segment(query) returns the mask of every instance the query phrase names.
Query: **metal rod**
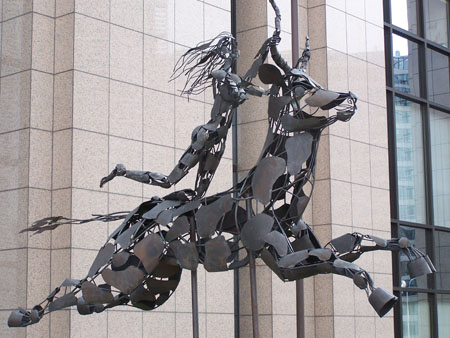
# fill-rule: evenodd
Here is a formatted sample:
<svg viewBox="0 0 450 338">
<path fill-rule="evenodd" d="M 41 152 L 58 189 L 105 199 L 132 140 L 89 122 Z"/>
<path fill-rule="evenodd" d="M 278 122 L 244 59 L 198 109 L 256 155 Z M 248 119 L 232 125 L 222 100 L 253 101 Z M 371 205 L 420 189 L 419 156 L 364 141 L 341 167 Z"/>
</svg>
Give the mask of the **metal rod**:
<svg viewBox="0 0 450 338">
<path fill-rule="evenodd" d="M 232 159 L 233 181 L 233 187 L 237 186 L 238 180 L 238 151 L 237 144 L 238 146 L 237 119 L 237 108 L 234 108 L 233 118 L 232 123 Z M 239 279 L 239 269 L 233 269 L 234 285 L 234 338 L 240 338 L 240 302 Z M 237 39 L 237 7 L 236 0 L 231 0 L 231 31 L 233 36 Z M 237 62 L 235 59 L 232 65 L 232 72 L 237 74 Z M 233 192 L 233 197 L 238 197 L 237 191 Z"/>
<path fill-rule="evenodd" d="M 300 57 L 299 52 L 299 27 L 298 4 L 298 0 L 291 0 L 291 31 L 292 37 L 291 35 L 292 57 L 292 65 L 294 66 L 299 58 Z"/>
<path fill-rule="evenodd" d="M 257 294 L 256 273 L 255 258 L 253 252 L 249 251 L 249 269 L 250 275 L 251 297 L 252 320 L 253 338 L 259 338 L 259 322 L 258 313 Z"/>
<path fill-rule="evenodd" d="M 198 286 L 197 273 L 197 269 L 191 271 L 191 284 L 192 306 L 192 320 L 193 338 L 199 338 L 199 334 L 198 303 Z M 195 229 L 195 220 L 193 216 L 189 216 L 190 230 L 190 242 L 196 242 Z"/>
<path fill-rule="evenodd" d="M 305 332 L 304 309 L 304 285 L 303 280 L 296 280 L 296 311 L 297 333 L 297 338 L 305 338 Z M 299 31 L 298 0 L 291 0 L 291 29 L 292 37 L 291 35 L 292 43 L 292 59 L 294 65 L 300 57 L 299 48 Z"/>
<path fill-rule="evenodd" d="M 255 257 L 252 251 L 248 250 L 249 260 L 250 285 L 251 289 L 251 300 L 252 320 L 253 338 L 259 338 L 259 319 L 257 299 L 257 291 L 256 270 Z M 249 220 L 252 216 L 252 209 L 251 200 L 247 198 L 246 202 L 247 216 Z"/>
<path fill-rule="evenodd" d="M 304 285 L 303 280 L 296 280 L 296 310 L 297 332 L 297 338 L 305 338 L 305 322 L 304 317 L 305 319 L 304 312 Z"/>
</svg>

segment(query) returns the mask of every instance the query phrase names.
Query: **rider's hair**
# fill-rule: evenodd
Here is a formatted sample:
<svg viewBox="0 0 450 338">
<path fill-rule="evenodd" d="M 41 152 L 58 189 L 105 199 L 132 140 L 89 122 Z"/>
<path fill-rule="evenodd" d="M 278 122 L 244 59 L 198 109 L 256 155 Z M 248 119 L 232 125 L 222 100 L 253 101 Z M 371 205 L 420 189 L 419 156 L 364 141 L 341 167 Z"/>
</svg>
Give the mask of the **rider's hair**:
<svg viewBox="0 0 450 338">
<path fill-rule="evenodd" d="M 189 95 L 202 93 L 206 89 L 211 86 L 210 75 L 212 71 L 219 69 L 227 70 L 231 67 L 233 62 L 237 57 L 237 44 L 235 39 L 230 33 L 222 32 L 217 36 L 210 40 L 200 43 L 195 47 L 191 48 L 179 58 L 175 66 L 171 79 L 174 80 L 182 75 L 186 76 L 186 82 L 181 94 L 185 94 Z"/>
</svg>

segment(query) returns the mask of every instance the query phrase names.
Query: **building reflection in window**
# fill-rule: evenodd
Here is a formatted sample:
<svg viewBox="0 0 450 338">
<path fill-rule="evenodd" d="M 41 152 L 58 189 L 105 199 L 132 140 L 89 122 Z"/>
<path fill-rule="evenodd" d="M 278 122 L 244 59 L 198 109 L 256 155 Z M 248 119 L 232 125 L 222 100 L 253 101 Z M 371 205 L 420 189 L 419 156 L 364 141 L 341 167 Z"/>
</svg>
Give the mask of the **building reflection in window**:
<svg viewBox="0 0 450 338">
<path fill-rule="evenodd" d="M 415 43 L 403 37 L 393 34 L 392 38 L 393 44 L 393 52 L 394 88 L 399 91 L 418 96 L 420 95 L 419 80 L 419 72 L 418 45 Z"/>
<path fill-rule="evenodd" d="M 448 0 L 423 0 L 424 4 L 425 35 L 426 38 L 432 41 L 442 45 L 448 47 Z"/>
<path fill-rule="evenodd" d="M 430 109 L 430 130 L 431 144 L 432 166 L 433 190 L 433 199 L 434 221 L 435 225 L 450 227 L 450 114 L 444 113 L 434 109 Z M 450 241 L 450 236 L 448 236 L 448 240 Z"/>
<path fill-rule="evenodd" d="M 426 293 L 410 292 L 404 292 L 402 295 L 402 308 L 403 330 L 403 338 L 426 338 L 431 337 L 430 332 L 430 319 L 428 295 Z"/>
<path fill-rule="evenodd" d="M 427 275 L 420 276 L 416 278 L 411 278 L 408 273 L 407 264 L 409 263 L 409 259 L 402 253 L 400 255 L 400 261 L 399 270 L 400 274 L 401 286 L 411 288 L 418 288 L 425 289 L 428 287 L 427 282 Z M 405 237 L 409 239 L 413 245 L 423 252 L 428 254 L 426 246 L 426 234 L 424 229 L 419 229 L 411 227 L 401 226 L 399 229 L 399 237 Z"/>
<path fill-rule="evenodd" d="M 424 223 L 426 219 L 425 206 L 425 193 L 423 147 L 422 124 L 420 105 L 396 96 L 395 101 L 396 133 L 397 173 L 399 215 L 399 219 L 412 222 Z"/>
</svg>

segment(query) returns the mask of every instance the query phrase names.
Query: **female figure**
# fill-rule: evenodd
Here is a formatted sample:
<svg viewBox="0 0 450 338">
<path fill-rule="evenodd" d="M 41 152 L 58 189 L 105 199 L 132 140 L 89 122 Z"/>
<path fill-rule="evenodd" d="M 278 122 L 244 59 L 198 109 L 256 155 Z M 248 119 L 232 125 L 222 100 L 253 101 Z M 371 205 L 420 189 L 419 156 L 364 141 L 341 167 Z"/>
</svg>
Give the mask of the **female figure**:
<svg viewBox="0 0 450 338">
<path fill-rule="evenodd" d="M 164 303 L 177 288 L 183 267 L 194 271 L 200 261 L 211 271 L 226 270 L 228 265 L 223 256 L 229 257 L 231 244 L 221 235 L 207 242 L 204 237 L 215 232 L 211 225 L 217 217 L 208 207 L 230 212 L 233 202 L 230 191 L 203 199 L 224 152 L 226 138 L 231 125 L 235 109 L 247 99 L 247 94 L 261 96 L 265 91 L 250 82 L 252 77 L 247 77 L 245 81 L 232 72 L 231 68 L 238 56 L 237 42 L 231 35 L 223 33 L 213 39 L 187 51 L 178 62 L 173 76 L 187 75 L 187 81 L 182 94 L 197 94 L 209 87 L 213 88 L 214 101 L 209 122 L 192 130 L 192 141 L 169 176 L 148 171 L 127 170 L 124 165 L 118 164 L 109 175 L 101 180 L 100 187 L 118 176 L 164 188 L 168 188 L 180 181 L 193 167 L 198 166 L 194 188 L 173 192 L 162 198 L 155 197 L 143 203 L 131 212 L 97 216 L 87 220 L 75 220 L 62 217 L 49 217 L 34 223 L 27 231 L 42 232 L 67 223 L 76 224 L 94 221 L 108 221 L 124 219 L 122 223 L 108 239 L 107 243 L 101 248 L 86 277 L 81 280 L 67 279 L 42 302 L 29 311 L 21 309 L 13 311 L 8 321 L 9 326 L 25 326 L 38 322 L 44 314 L 76 304 L 80 314 L 88 314 L 116 306 L 128 304 L 146 310 L 154 309 Z M 98 285 L 96 281 L 100 275 L 106 283 Z M 228 262 L 235 259 L 230 257 Z M 216 251 L 217 255 L 210 253 Z"/>
</svg>

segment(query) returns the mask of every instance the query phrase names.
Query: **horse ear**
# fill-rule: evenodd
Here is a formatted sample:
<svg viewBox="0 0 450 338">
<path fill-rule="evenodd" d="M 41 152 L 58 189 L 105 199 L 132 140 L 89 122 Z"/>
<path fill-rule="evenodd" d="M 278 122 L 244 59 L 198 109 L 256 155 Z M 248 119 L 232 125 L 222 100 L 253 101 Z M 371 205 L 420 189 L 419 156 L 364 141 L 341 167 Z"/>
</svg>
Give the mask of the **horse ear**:
<svg viewBox="0 0 450 338">
<path fill-rule="evenodd" d="M 258 72 L 258 74 L 261 81 L 265 84 L 283 84 L 284 80 L 282 75 L 279 69 L 275 66 L 271 64 L 263 64 L 259 67 Z"/>
</svg>

